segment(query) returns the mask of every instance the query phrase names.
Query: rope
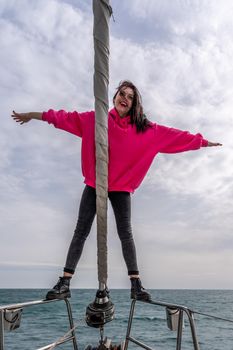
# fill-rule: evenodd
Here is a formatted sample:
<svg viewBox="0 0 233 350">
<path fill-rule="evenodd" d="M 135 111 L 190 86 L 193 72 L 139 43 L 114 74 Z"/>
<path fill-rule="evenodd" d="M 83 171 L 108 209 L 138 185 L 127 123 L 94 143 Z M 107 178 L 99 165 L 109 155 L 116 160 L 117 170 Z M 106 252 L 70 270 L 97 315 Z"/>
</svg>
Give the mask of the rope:
<svg viewBox="0 0 233 350">
<path fill-rule="evenodd" d="M 85 319 L 81 318 L 83 319 L 78 320 L 73 327 L 74 328 L 69 329 L 64 335 L 59 338 L 53 343 L 41 348 L 36 349 L 38 350 L 52 350 L 57 346 L 63 342 L 77 327 L 82 325 L 86 325 L 86 323 Z"/>
<path fill-rule="evenodd" d="M 192 310 L 191 312 L 194 314 L 197 314 L 211 318 L 217 319 L 222 321 L 226 321 L 232 323 L 233 323 L 233 320 L 225 318 L 218 316 L 213 315 L 205 313 L 204 313 L 197 311 Z"/>
<path fill-rule="evenodd" d="M 96 154 L 96 187 L 97 229 L 97 252 L 98 276 L 99 284 L 105 288 L 107 281 L 107 210 L 108 188 L 108 108 L 108 95 L 109 73 L 109 31 L 108 24 L 112 11 L 108 0 L 93 0 L 94 26 L 93 30 L 94 40 L 94 50 L 95 54 L 94 59 L 94 85 L 95 107 L 95 132 Z"/>
</svg>

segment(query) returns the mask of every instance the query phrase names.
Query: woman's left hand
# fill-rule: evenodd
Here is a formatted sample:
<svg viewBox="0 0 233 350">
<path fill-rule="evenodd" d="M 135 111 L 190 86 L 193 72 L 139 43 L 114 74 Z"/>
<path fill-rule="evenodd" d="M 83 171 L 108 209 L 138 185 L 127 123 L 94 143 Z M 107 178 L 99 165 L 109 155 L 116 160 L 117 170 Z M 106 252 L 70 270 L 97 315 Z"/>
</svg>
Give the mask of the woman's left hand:
<svg viewBox="0 0 233 350">
<path fill-rule="evenodd" d="M 221 143 L 213 142 L 208 141 L 208 143 L 207 147 L 218 146 L 222 146 L 222 144 Z"/>
</svg>

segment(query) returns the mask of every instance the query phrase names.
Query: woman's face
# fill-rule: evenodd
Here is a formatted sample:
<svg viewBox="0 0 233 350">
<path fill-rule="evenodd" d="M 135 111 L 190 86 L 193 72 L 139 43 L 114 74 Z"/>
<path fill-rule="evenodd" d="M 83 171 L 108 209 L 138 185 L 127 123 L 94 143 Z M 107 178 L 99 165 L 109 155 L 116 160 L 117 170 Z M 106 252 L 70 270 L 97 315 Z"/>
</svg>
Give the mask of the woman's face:
<svg viewBox="0 0 233 350">
<path fill-rule="evenodd" d="M 132 89 L 128 87 L 122 87 L 118 92 L 116 96 L 114 101 L 114 105 L 118 113 L 122 118 L 128 115 L 133 103 L 134 93 L 133 89 Z"/>
</svg>

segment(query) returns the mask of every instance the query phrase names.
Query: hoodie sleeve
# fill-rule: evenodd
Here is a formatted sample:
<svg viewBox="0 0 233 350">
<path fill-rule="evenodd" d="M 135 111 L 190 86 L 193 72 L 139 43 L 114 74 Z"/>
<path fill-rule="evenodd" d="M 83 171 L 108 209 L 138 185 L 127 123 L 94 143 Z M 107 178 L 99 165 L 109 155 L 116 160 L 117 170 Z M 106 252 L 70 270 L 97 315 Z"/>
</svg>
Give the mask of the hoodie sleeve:
<svg viewBox="0 0 233 350">
<path fill-rule="evenodd" d="M 83 130 L 82 129 L 83 119 L 88 112 L 84 113 L 79 113 L 75 111 L 73 112 L 67 112 L 63 110 L 55 111 L 51 109 L 47 112 L 43 112 L 42 116 L 42 120 L 54 125 L 56 128 L 64 130 L 68 132 L 76 135 L 80 137 L 82 137 Z"/>
<path fill-rule="evenodd" d="M 187 131 L 183 131 L 178 129 L 168 127 L 160 125 L 156 125 L 156 136 L 157 136 L 159 152 L 164 153 L 177 153 L 191 150 L 195 150 L 199 149 L 208 145 L 208 140 L 204 139 L 200 133 L 195 134 L 191 134 Z"/>
</svg>

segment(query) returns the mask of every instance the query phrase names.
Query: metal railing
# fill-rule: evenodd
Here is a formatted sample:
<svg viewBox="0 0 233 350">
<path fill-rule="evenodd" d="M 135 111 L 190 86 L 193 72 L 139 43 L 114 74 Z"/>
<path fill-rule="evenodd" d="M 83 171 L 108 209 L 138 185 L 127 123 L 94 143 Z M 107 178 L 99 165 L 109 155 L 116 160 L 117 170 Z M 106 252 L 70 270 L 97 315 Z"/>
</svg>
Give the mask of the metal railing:
<svg viewBox="0 0 233 350">
<path fill-rule="evenodd" d="M 18 309 L 23 309 L 27 307 L 44 304 L 60 301 L 62 300 L 55 299 L 53 300 L 43 300 L 33 301 L 15 304 L 6 305 L 0 306 L 0 350 L 5 350 L 4 345 L 5 328 L 4 325 L 5 316 L 6 312 L 9 314 L 11 310 L 13 312 Z M 72 341 L 74 350 L 78 350 L 78 349 L 75 332 L 74 329 L 75 329 L 73 319 L 71 307 L 69 302 L 67 299 L 63 299 L 66 305 L 67 313 L 69 322 L 69 326 L 70 334 L 58 342 L 57 342 L 55 346 L 53 346 L 53 344 L 48 345 L 42 348 L 39 348 L 42 350 L 51 349 L 58 345 L 62 344 L 69 341 Z"/>
<path fill-rule="evenodd" d="M 194 311 L 184 306 L 180 305 L 156 301 L 151 301 L 147 302 L 142 302 L 150 305 L 154 305 L 164 307 L 170 310 L 178 310 L 179 314 L 177 328 L 176 346 L 176 350 L 181 350 L 182 337 L 183 325 L 184 314 L 187 315 L 191 331 L 193 346 L 194 350 L 200 350 L 199 344 L 197 338 L 195 326 L 194 316 Z M 154 350 L 150 347 L 130 335 L 134 314 L 136 300 L 132 300 L 131 305 L 128 322 L 126 337 L 125 341 L 124 350 L 127 350 L 129 342 L 131 342 L 147 350 Z"/>
<path fill-rule="evenodd" d="M 200 348 L 197 337 L 194 318 L 194 314 L 200 315 L 222 321 L 233 323 L 233 320 L 218 316 L 198 311 L 192 310 L 190 308 L 180 305 L 157 301 L 144 302 L 135 300 L 132 300 L 129 315 L 126 336 L 122 344 L 121 349 L 128 350 L 129 341 L 147 350 L 154 350 L 153 348 L 143 343 L 137 339 L 131 336 L 131 331 L 135 309 L 136 302 L 143 303 L 149 307 L 153 306 L 157 306 L 165 308 L 167 312 L 167 324 L 170 329 L 177 331 L 176 340 L 176 350 L 181 350 L 183 328 L 184 324 L 184 316 L 186 316 L 188 320 L 191 332 L 193 348 L 195 350 L 200 350 Z M 0 306 L 0 350 L 6 350 L 4 346 L 4 335 L 7 328 L 6 325 L 6 319 L 10 329 L 13 325 L 13 329 L 18 327 L 20 323 L 20 315 L 17 319 L 16 315 L 19 311 L 26 307 L 54 302 L 62 300 L 54 299 L 56 300 L 41 300 Z M 69 322 L 69 327 L 67 332 L 54 342 L 36 349 L 39 350 L 51 350 L 65 342 L 72 341 L 73 347 L 74 350 L 78 350 L 78 347 L 75 333 L 75 329 L 83 323 L 87 324 L 85 319 L 80 320 L 74 325 L 71 307 L 69 302 L 67 299 L 63 299 L 66 305 Z M 12 316 L 12 321 L 9 316 Z"/>
</svg>

